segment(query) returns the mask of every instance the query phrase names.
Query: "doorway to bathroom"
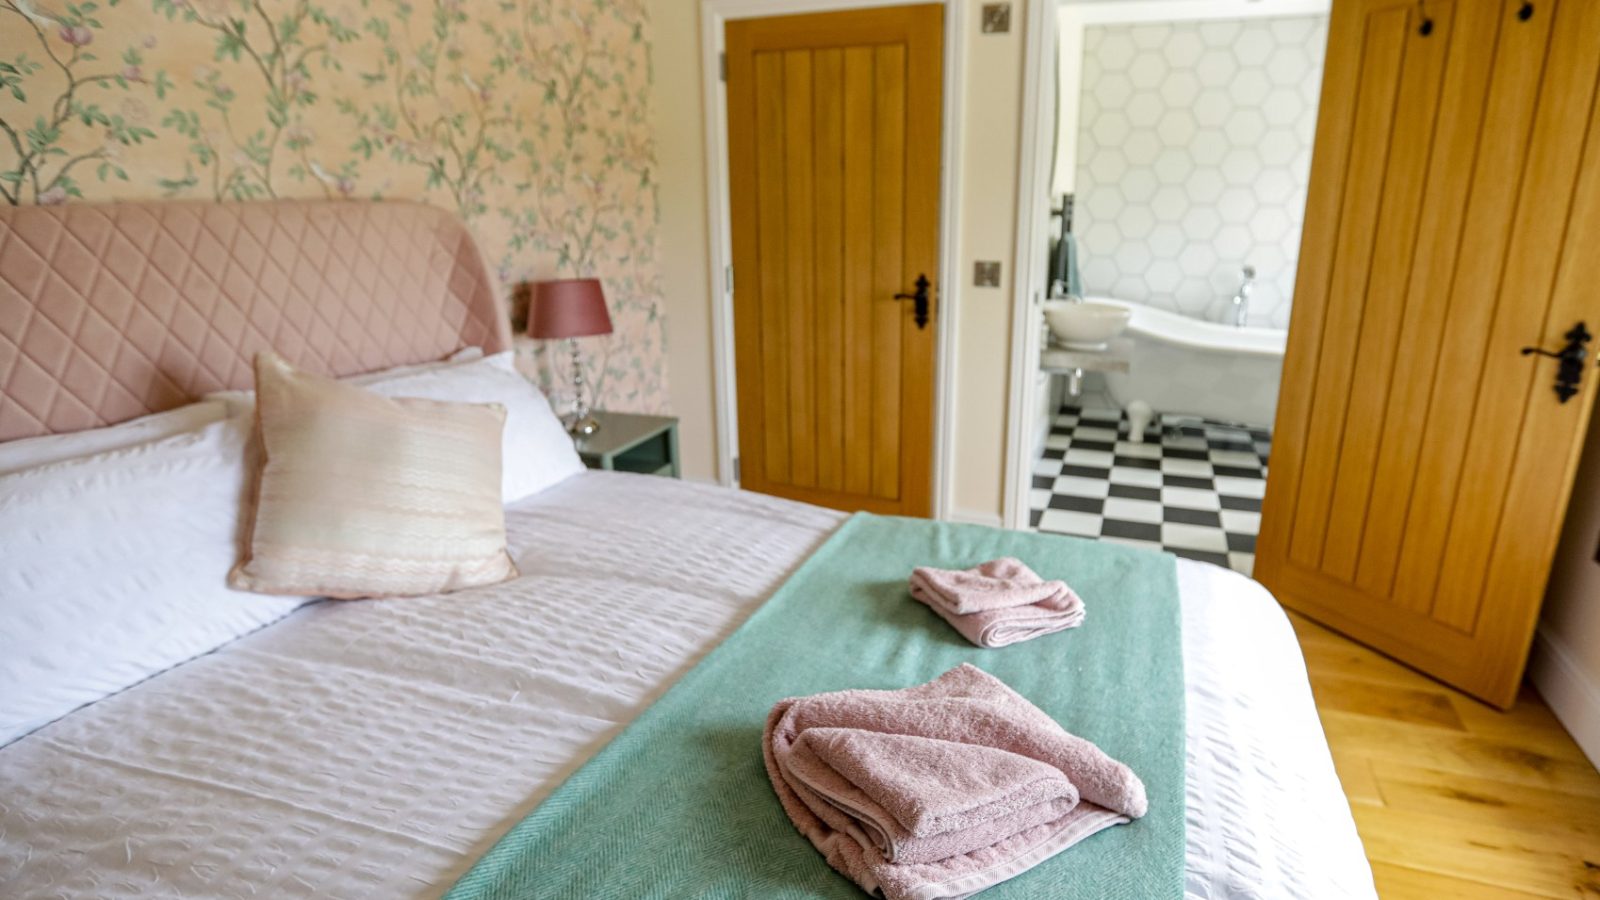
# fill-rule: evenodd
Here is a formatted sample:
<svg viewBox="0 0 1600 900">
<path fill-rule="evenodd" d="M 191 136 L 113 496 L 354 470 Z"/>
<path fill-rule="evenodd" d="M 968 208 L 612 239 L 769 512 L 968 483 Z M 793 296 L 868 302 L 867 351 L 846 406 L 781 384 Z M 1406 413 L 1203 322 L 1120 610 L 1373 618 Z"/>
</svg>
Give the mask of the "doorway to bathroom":
<svg viewBox="0 0 1600 900">
<path fill-rule="evenodd" d="M 1328 27 L 1328 0 L 1069 2 L 1041 4 L 1036 58 L 1045 62 L 1029 79 L 1030 99 L 1038 112 L 1024 165 L 1035 186 L 1022 205 L 1018 270 L 1028 275 L 1015 324 L 1009 513 L 1011 525 L 1165 550 L 1251 574 L 1300 243 Z"/>
</svg>

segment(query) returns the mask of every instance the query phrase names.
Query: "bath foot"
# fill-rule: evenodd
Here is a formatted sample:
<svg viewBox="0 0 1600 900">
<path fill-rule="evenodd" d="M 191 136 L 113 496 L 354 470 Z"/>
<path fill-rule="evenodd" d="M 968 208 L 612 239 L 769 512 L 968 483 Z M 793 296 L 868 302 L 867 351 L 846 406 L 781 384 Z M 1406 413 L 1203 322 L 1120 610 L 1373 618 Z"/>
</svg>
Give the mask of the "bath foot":
<svg viewBox="0 0 1600 900">
<path fill-rule="evenodd" d="M 1128 404 L 1126 411 L 1129 422 L 1129 432 L 1128 439 L 1130 443 L 1140 444 L 1144 442 L 1146 430 L 1153 418 L 1153 411 L 1150 405 L 1142 401 L 1134 401 Z"/>
</svg>

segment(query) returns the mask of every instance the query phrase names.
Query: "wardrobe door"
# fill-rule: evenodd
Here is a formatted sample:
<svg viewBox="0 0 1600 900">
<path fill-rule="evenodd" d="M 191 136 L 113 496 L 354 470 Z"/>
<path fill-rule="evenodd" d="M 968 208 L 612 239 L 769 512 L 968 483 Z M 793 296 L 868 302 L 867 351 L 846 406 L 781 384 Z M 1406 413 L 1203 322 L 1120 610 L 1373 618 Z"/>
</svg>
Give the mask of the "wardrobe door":
<svg viewBox="0 0 1600 900">
<path fill-rule="evenodd" d="M 1255 574 L 1289 606 L 1491 703 L 1509 706 L 1519 685 L 1592 402 L 1592 363 L 1550 358 L 1600 322 L 1600 136 L 1594 103 L 1600 64 L 1600 4 L 1583 0 L 1335 0 L 1297 287 Z M 1558 393 L 1558 377 L 1577 374 L 1579 383 Z"/>
</svg>

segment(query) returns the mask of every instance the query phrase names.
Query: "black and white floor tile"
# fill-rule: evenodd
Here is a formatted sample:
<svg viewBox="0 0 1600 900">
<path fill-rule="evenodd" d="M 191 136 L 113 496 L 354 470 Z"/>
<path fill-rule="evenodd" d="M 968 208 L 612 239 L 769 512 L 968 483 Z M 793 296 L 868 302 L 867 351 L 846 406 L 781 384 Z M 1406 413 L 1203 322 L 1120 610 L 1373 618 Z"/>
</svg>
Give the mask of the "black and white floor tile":
<svg viewBox="0 0 1600 900">
<path fill-rule="evenodd" d="M 1031 523 L 1036 530 L 1109 540 L 1227 566 L 1251 574 L 1270 449 L 1270 432 L 1190 418 L 1150 424 L 1142 444 L 1128 441 L 1129 424 L 1120 410 L 1066 407 L 1057 415 L 1043 453 L 1033 472 Z"/>
</svg>

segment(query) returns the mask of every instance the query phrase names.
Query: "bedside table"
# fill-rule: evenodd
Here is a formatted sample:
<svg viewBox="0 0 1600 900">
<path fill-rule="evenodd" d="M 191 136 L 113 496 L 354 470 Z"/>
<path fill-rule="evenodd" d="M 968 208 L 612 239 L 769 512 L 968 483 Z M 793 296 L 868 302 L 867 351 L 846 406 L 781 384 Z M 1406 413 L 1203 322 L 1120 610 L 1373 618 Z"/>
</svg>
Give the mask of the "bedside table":
<svg viewBox="0 0 1600 900">
<path fill-rule="evenodd" d="M 677 417 L 598 411 L 591 413 L 601 426 L 595 434 L 574 437 L 576 449 L 584 464 L 592 469 L 663 475 L 676 478 L 680 476 L 680 465 Z"/>
</svg>

